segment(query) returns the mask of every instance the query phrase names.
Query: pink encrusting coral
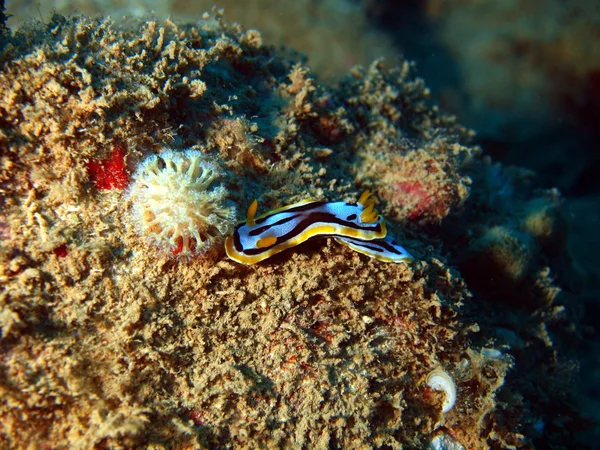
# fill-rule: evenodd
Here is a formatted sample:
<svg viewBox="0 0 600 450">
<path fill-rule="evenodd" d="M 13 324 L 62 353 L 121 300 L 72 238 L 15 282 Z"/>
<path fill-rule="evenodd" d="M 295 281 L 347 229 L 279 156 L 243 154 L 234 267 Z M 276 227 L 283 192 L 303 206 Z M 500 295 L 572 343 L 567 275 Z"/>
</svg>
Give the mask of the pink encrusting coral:
<svg viewBox="0 0 600 450">
<path fill-rule="evenodd" d="M 372 179 L 382 200 L 387 200 L 388 207 L 384 214 L 403 221 L 438 224 L 454 210 L 458 210 L 468 195 L 467 179 L 455 170 L 455 164 L 446 153 L 458 148 L 457 152 L 467 153 L 467 149 L 451 142 L 437 141 L 432 147 L 441 154 L 430 155 L 431 150 L 414 152 L 398 151 L 392 143 L 387 142 L 378 153 L 365 155 L 368 176 Z M 437 147 L 444 148 L 443 154 Z"/>
<path fill-rule="evenodd" d="M 392 184 L 391 189 L 393 193 L 392 199 L 397 199 L 395 202 L 403 206 L 409 206 L 407 208 L 410 212 L 407 219 L 416 219 L 423 215 L 428 209 L 432 203 L 432 199 L 430 194 L 420 181 L 399 181 Z"/>
<path fill-rule="evenodd" d="M 213 182 L 220 174 L 220 170 L 199 151 L 191 150 L 180 152 L 167 150 L 158 155 L 152 155 L 143 161 L 133 177 L 134 181 L 127 194 L 132 201 L 132 220 L 141 236 L 158 247 L 182 256 L 187 256 L 203 253 L 213 244 L 230 232 L 235 216 L 235 209 L 227 200 L 227 191 L 222 185 L 210 189 Z"/>
</svg>

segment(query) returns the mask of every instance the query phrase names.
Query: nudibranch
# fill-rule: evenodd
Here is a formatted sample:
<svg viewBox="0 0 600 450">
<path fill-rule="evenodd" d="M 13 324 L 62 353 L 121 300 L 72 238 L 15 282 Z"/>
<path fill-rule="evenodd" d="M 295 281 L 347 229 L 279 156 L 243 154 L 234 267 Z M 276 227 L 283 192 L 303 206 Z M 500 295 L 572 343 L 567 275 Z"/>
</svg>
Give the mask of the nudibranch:
<svg viewBox="0 0 600 450">
<path fill-rule="evenodd" d="M 226 238 L 225 247 L 228 257 L 237 262 L 248 265 L 257 263 L 283 251 L 316 237 L 346 237 L 370 240 L 386 237 L 385 222 L 374 208 L 375 200 L 369 191 L 364 191 L 357 203 L 333 202 L 306 200 L 274 210 L 255 218 L 258 203 L 255 199 L 248 209 L 246 221 L 239 224 L 234 228 L 233 235 Z"/>
<path fill-rule="evenodd" d="M 283 251 L 313 238 L 334 237 L 355 250 L 379 259 L 398 262 L 413 259 L 408 253 L 391 239 L 386 239 L 386 228 L 385 221 L 374 208 L 375 200 L 369 191 L 365 191 L 356 203 L 306 200 L 274 210 L 255 218 L 258 203 L 255 199 L 248 209 L 246 221 L 239 224 L 234 228 L 233 235 L 226 238 L 225 247 L 228 257 L 237 262 L 249 265 L 257 263 Z M 373 242 L 373 246 L 365 246 L 364 242 Z"/>
</svg>

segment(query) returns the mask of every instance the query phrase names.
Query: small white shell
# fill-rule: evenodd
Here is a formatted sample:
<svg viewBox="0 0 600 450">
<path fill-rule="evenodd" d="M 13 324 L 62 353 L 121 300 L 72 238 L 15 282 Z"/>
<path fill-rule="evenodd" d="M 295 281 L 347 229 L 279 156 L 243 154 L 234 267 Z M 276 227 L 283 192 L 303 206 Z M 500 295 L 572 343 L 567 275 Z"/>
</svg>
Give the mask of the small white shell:
<svg viewBox="0 0 600 450">
<path fill-rule="evenodd" d="M 493 348 L 482 348 L 480 353 L 484 356 L 489 358 L 496 359 L 500 358 L 503 354 L 501 350 Z"/>
<path fill-rule="evenodd" d="M 442 433 L 434 437 L 431 441 L 429 445 L 429 450 L 464 450 L 464 446 L 454 440 L 446 434 Z"/>
<path fill-rule="evenodd" d="M 449 412 L 453 407 L 456 401 L 456 387 L 454 382 L 450 375 L 441 369 L 436 369 L 429 373 L 426 379 L 426 382 L 429 387 L 437 391 L 443 392 L 445 394 L 445 398 L 443 404 L 442 412 L 445 413 Z"/>
</svg>

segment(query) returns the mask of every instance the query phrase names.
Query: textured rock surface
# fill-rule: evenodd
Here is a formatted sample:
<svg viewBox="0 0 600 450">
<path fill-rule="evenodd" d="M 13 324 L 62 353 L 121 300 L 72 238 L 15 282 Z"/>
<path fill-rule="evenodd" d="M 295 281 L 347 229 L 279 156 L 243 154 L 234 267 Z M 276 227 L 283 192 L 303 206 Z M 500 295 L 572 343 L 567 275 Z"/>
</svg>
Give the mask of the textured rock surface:
<svg viewBox="0 0 600 450">
<path fill-rule="evenodd" d="M 354 68 L 336 88 L 320 85 L 294 55 L 263 45 L 260 33 L 225 24 L 220 16 L 207 14 L 197 25 L 133 21 L 114 25 L 111 20 L 55 17 L 46 25 L 32 25 L 14 34 L 3 47 L 0 77 L 0 190 L 1 371 L 0 439 L 12 448 L 34 440 L 56 449 L 70 441 L 73 448 L 224 446 L 310 446 L 318 448 L 423 447 L 441 428 L 466 449 L 529 445 L 519 433 L 521 419 L 554 403 L 536 403 L 527 377 L 499 392 L 514 357 L 480 348 L 497 343 L 528 355 L 525 343 L 551 346 L 543 333 L 546 312 L 554 309 L 554 281 L 526 268 L 544 266 L 553 239 L 553 200 L 533 205 L 516 220 L 493 196 L 499 173 L 486 171 L 478 150 L 469 146 L 470 133 L 430 104 L 428 90 L 407 62 L 391 71 L 376 62 L 366 69 Z M 255 197 L 266 210 L 308 197 L 353 200 L 367 187 L 380 196 L 379 210 L 390 219 L 389 230 L 420 260 L 412 265 L 390 265 L 371 260 L 329 240 L 309 242 L 255 266 L 243 267 L 226 259 L 219 244 L 200 257 L 185 262 L 158 252 L 137 233 L 130 219 L 131 206 L 119 184 L 98 185 L 98 167 L 108 168 L 116 153 L 130 173 L 144 158 L 165 148 L 197 148 L 224 166 L 227 195 L 242 212 Z M 495 251 L 485 238 L 502 221 L 528 237 L 516 245 L 538 245 L 513 278 L 546 281 L 543 302 L 529 301 L 516 318 L 529 317 L 530 327 L 518 328 L 512 340 L 499 332 L 509 319 L 495 323 L 477 301 L 497 298 L 485 283 L 476 284 L 476 303 L 453 263 L 464 260 L 452 253 L 464 248 L 466 270 L 484 251 Z M 454 377 L 458 390 L 456 406 L 442 417 L 443 395 L 426 387 L 425 376 L 439 366 Z M 508 202 L 535 201 L 532 188 L 524 185 Z M 513 301 L 536 298 L 535 291 L 522 293 L 512 284 Z M 469 201 L 485 206 L 466 213 L 461 207 Z M 480 330 L 475 320 L 492 325 Z M 509 178 L 507 189 L 519 184 Z"/>
</svg>

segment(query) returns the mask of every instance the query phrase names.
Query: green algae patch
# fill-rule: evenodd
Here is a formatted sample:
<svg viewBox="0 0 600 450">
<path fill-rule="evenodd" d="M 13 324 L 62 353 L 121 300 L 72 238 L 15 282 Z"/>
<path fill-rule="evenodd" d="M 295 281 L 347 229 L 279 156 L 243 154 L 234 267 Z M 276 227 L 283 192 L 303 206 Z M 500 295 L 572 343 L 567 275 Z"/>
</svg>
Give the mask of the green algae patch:
<svg viewBox="0 0 600 450">
<path fill-rule="evenodd" d="M 471 133 L 431 105 L 428 90 L 408 62 L 390 71 L 378 61 L 366 68 L 355 68 L 335 87 L 321 85 L 296 55 L 264 45 L 258 32 L 225 23 L 219 14 L 207 14 L 195 25 L 155 20 L 123 22 L 55 15 L 48 24 L 32 24 L 12 34 L 2 51 L 0 77 L 0 236 L 0 343 L 2 350 L 0 366 L 0 444 L 23 449 L 32 441 L 48 448 L 421 448 L 442 430 L 466 448 L 524 447 L 516 408 L 495 402 L 513 358 L 471 347 L 469 336 L 481 330 L 460 309 L 472 296 L 441 246 L 441 225 L 468 200 L 470 180 L 462 166 L 480 153 L 468 143 Z M 153 245 L 133 218 L 137 196 L 128 196 L 126 183 L 145 159 L 160 160 L 165 148 L 213 159 L 223 168 L 222 193 L 242 211 L 256 198 L 264 208 L 274 208 L 307 198 L 353 201 L 363 189 L 373 189 L 390 227 L 419 261 L 411 265 L 382 264 L 325 239 L 306 243 L 249 268 L 227 260 L 220 240 L 207 240 L 206 252 L 182 259 Z M 443 395 L 427 387 L 427 374 L 440 367 L 453 378 L 458 390 L 455 407 L 443 414 Z M 552 234 L 542 205 L 529 213 L 526 229 L 541 237 Z M 107 164 L 117 148 L 119 164 Z"/>
</svg>

